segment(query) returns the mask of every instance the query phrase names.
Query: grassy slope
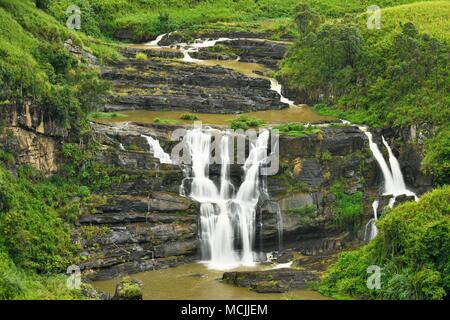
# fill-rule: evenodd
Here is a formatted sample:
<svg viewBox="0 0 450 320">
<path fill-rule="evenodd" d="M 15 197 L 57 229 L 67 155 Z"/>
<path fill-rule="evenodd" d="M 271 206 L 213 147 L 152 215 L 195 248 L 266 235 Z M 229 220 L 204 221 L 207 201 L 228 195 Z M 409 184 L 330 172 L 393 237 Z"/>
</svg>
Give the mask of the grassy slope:
<svg viewBox="0 0 450 320">
<path fill-rule="evenodd" d="M 66 17 L 65 10 L 69 5 L 74 3 L 80 6 L 87 24 L 85 27 L 87 32 L 96 33 L 98 29 L 104 34 L 112 36 L 119 30 L 133 30 L 136 41 L 153 38 L 162 33 L 181 29 L 188 30 L 202 30 L 206 28 L 221 29 L 243 29 L 250 30 L 255 28 L 280 29 L 288 28 L 283 24 L 288 23 L 297 0 L 263 0 L 259 1 L 247 0 L 234 1 L 230 0 L 198 1 L 191 5 L 185 1 L 144 1 L 136 0 L 132 1 L 96 0 L 87 3 L 83 0 L 74 1 L 64 0 L 57 0 L 50 6 L 50 12 L 61 21 L 65 21 Z M 161 13 L 169 14 L 169 21 L 161 22 L 159 18 Z M 261 25 L 258 21 L 266 21 Z M 280 17 L 282 21 L 277 21 Z"/>
<path fill-rule="evenodd" d="M 381 30 L 367 31 L 366 25 L 366 15 L 362 16 L 360 24 L 361 30 L 366 31 L 370 37 L 369 41 L 376 42 L 391 40 L 393 35 L 401 31 L 400 23 L 412 22 L 423 33 L 427 33 L 444 41 L 450 41 L 450 21 L 448 17 L 450 10 L 450 1 L 446 1 L 422 1 L 409 4 L 401 5 L 382 9 L 382 26 Z"/>
<path fill-rule="evenodd" d="M 217 0 L 201 1 L 163 0 L 155 1 L 133 0 L 129 1 L 121 0 L 95 0 L 91 1 L 81 0 L 54 0 L 49 11 L 63 23 L 67 18 L 65 11 L 70 4 L 77 4 L 81 9 L 83 17 L 82 27 L 87 33 L 96 35 L 103 34 L 111 36 L 120 30 L 132 30 L 136 42 L 156 37 L 162 33 L 177 30 L 200 31 L 205 29 L 263 31 L 270 31 L 276 37 L 288 34 L 297 34 L 291 19 L 295 8 L 300 1 L 296 0 Z M 372 1 L 366 0 L 352 0 L 348 1 L 334 0 L 306 0 L 310 5 L 322 14 L 330 18 L 341 17 L 346 14 L 359 14 L 365 11 L 368 6 L 373 5 Z M 416 0 L 381 0 L 376 3 L 383 8 L 395 5 L 414 2 Z M 169 15 L 169 21 L 161 22 L 159 18 L 162 13 Z"/>
<path fill-rule="evenodd" d="M 78 252 L 70 240 L 72 224 L 81 211 L 80 202 L 70 202 L 71 196 L 84 199 L 93 183 L 84 183 L 90 187 L 81 186 L 81 179 L 73 178 L 66 172 L 81 173 L 83 169 L 71 167 L 70 162 L 65 168 L 64 179 L 57 175 L 51 179 L 43 178 L 29 168 L 19 168 L 19 177 L 15 178 L 4 168 L 14 163 L 14 156 L 5 150 L 0 150 L 0 299 L 66 299 L 81 298 L 79 291 L 67 290 L 64 273 L 67 267 L 75 261 Z M 55 18 L 36 8 L 33 1 L 0 0 L 0 92 L 3 102 L 11 102 L 4 97 L 19 97 L 22 91 L 31 102 L 46 98 L 52 88 L 67 88 L 76 92 L 79 82 L 73 83 L 67 73 L 58 73 L 50 63 L 55 63 L 55 57 L 61 58 L 60 62 L 70 61 L 70 55 L 63 47 L 63 41 L 69 39 L 88 50 L 88 44 L 98 41 L 78 32 L 70 30 L 58 22 Z M 72 65 L 71 74 L 80 75 L 91 68 L 82 64 Z M 103 57 L 108 59 L 108 54 L 116 55 L 114 50 L 106 49 L 100 42 L 96 48 L 104 53 Z M 7 130 L 0 125 L 1 134 L 9 134 Z M 84 176 L 92 176 L 97 170 Z M 76 160 L 79 164 L 85 157 Z M 65 107 L 64 103 L 56 106 Z"/>
<path fill-rule="evenodd" d="M 323 293 L 339 298 L 352 297 L 370 299 L 441 299 L 450 295 L 450 185 L 425 195 L 418 203 L 412 202 L 404 204 L 384 214 L 378 223 L 379 235 L 369 244 L 357 250 L 341 254 L 338 261 L 326 274 L 320 289 Z M 377 290 L 369 290 L 366 284 L 369 274 L 366 269 L 373 264 L 382 268 L 381 281 L 381 288 Z"/>
</svg>

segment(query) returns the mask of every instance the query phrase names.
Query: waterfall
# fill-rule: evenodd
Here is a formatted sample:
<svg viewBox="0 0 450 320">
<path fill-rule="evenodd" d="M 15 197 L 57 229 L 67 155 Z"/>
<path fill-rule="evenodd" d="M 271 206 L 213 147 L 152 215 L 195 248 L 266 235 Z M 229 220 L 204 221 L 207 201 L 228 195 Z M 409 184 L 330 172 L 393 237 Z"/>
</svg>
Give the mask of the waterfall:
<svg viewBox="0 0 450 320">
<path fill-rule="evenodd" d="M 383 144 L 388 151 L 389 159 L 389 166 L 386 161 L 377 144 L 374 142 L 372 133 L 369 132 L 366 127 L 360 127 L 360 130 L 368 137 L 369 145 L 373 155 L 382 171 L 384 179 L 384 186 L 383 195 L 391 195 L 392 197 L 389 201 L 389 206 L 392 208 L 395 204 L 396 198 L 401 195 L 414 196 L 417 202 L 418 198 L 415 193 L 407 189 L 398 159 L 394 155 L 391 148 L 383 136 L 382 138 Z M 379 200 L 375 200 L 372 205 L 374 213 L 374 218 L 370 220 L 366 226 L 365 235 L 366 241 L 371 240 L 376 237 L 378 230 L 376 226 L 376 222 L 378 219 L 378 214 Z M 370 232 L 368 231 L 370 227 Z"/>
<path fill-rule="evenodd" d="M 159 42 L 168 34 L 163 34 L 161 35 L 160 35 L 154 40 L 145 44 L 145 45 L 150 46 L 159 46 Z"/>
<path fill-rule="evenodd" d="M 364 239 L 365 241 L 369 241 L 373 239 L 377 236 L 378 232 L 378 229 L 376 225 L 376 221 L 378 220 L 378 216 L 379 200 L 375 200 L 372 204 L 373 212 L 374 214 L 374 218 L 370 219 L 366 226 L 365 231 Z"/>
<path fill-rule="evenodd" d="M 295 102 L 283 96 L 282 91 L 282 85 L 275 79 L 270 79 L 271 85 L 271 90 L 277 92 L 280 96 L 280 100 L 281 102 L 289 105 L 290 106 L 294 106 L 295 104 Z"/>
<path fill-rule="evenodd" d="M 152 155 L 159 160 L 161 164 L 172 164 L 171 160 L 170 155 L 165 152 L 160 145 L 159 141 L 149 136 L 143 135 L 140 136 L 144 138 L 145 138 L 149 146 L 150 152 L 154 154 Z"/>
<path fill-rule="evenodd" d="M 220 38 L 212 40 L 207 40 L 197 39 L 192 43 L 178 43 L 177 45 L 180 50 L 183 54 L 182 62 L 191 63 L 202 63 L 202 60 L 192 58 L 190 54 L 195 52 L 199 52 L 200 49 L 205 48 L 214 47 L 217 43 L 236 40 L 240 40 L 245 38 L 238 38 L 234 39 L 228 38 Z M 285 97 L 282 93 L 282 85 L 275 79 L 269 78 L 271 85 L 270 90 L 275 91 L 280 97 L 280 101 L 285 104 L 289 105 L 291 107 L 295 105 L 295 102 Z M 168 34 L 164 34 L 157 37 L 157 39 L 147 44 L 147 45 L 152 46 L 158 46 L 158 43 Z M 238 56 L 236 61 L 240 61 L 241 57 Z"/>
<path fill-rule="evenodd" d="M 191 177 L 188 169 L 188 178 L 192 179 L 191 190 L 189 196 L 200 204 L 200 240 L 203 260 L 213 269 L 228 269 L 243 265 L 254 265 L 255 262 L 253 248 L 255 237 L 256 210 L 260 196 L 260 167 L 267 156 L 267 147 L 269 140 L 269 130 L 262 131 L 255 141 L 250 141 L 250 148 L 248 157 L 243 166 L 244 176 L 241 185 L 236 191 L 230 179 L 229 167 L 233 159 L 230 147 L 233 136 L 226 133 L 220 137 L 220 153 L 221 169 L 219 189 L 209 176 L 209 169 L 213 135 L 209 129 L 196 128 L 187 132 L 184 139 L 191 158 Z"/>
</svg>

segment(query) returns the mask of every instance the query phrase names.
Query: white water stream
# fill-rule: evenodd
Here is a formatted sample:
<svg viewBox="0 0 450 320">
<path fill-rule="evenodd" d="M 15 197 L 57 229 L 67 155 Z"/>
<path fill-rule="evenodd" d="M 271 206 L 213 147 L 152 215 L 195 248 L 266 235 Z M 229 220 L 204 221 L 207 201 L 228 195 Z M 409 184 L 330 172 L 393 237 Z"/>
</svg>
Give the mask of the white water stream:
<svg viewBox="0 0 450 320">
<path fill-rule="evenodd" d="M 243 40 L 245 39 L 234 38 L 236 39 L 226 38 L 219 38 L 212 40 L 207 40 L 197 39 L 192 43 L 177 43 L 175 47 L 179 48 L 183 55 L 182 61 L 189 63 L 201 63 L 202 60 L 192 58 L 190 53 L 199 52 L 200 49 L 205 48 L 214 47 L 218 43 L 237 40 Z M 270 90 L 276 92 L 280 97 L 280 101 L 285 104 L 289 105 L 291 107 L 295 106 L 295 102 L 285 97 L 282 93 L 282 86 L 277 80 L 273 78 L 269 78 L 271 85 Z M 153 41 L 146 45 L 153 46 L 158 46 L 159 42 L 168 34 L 164 34 L 159 36 Z M 240 56 L 235 60 L 240 62 Z"/>
<path fill-rule="evenodd" d="M 366 127 L 360 127 L 360 130 L 368 137 L 369 145 L 373 155 L 382 171 L 384 179 L 384 184 L 383 195 L 388 195 L 392 196 L 389 202 L 389 206 L 392 208 L 395 204 L 396 198 L 401 195 L 414 196 L 417 201 L 418 199 L 415 193 L 408 189 L 405 184 L 404 179 L 399 162 L 393 153 L 391 148 L 383 136 L 382 139 L 383 143 L 389 154 L 389 166 L 378 146 L 374 141 L 372 133 L 369 132 Z M 375 224 L 378 219 L 379 200 L 375 200 L 373 204 L 374 218 L 370 220 L 366 226 L 365 239 L 368 240 L 375 238 L 378 232 L 377 228 Z M 370 232 L 368 231 L 370 227 Z"/>
<path fill-rule="evenodd" d="M 165 152 L 160 145 L 159 141 L 149 136 L 143 135 L 141 137 L 145 138 L 149 146 L 150 152 L 154 154 L 152 155 L 159 160 L 161 164 L 172 164 L 171 160 L 170 155 Z"/>
<path fill-rule="evenodd" d="M 192 183 L 190 197 L 202 204 L 200 211 L 201 243 L 203 257 L 211 268 L 222 269 L 233 268 L 240 265 L 254 265 L 254 254 L 252 250 L 255 234 L 255 215 L 260 193 L 259 169 L 267 154 L 268 134 L 262 134 L 252 146 L 247 162 L 243 167 L 245 172 L 245 179 L 240 187 L 236 192 L 229 178 L 229 164 L 232 163 L 228 147 L 229 136 L 223 135 L 221 143 L 221 158 L 222 164 L 219 190 L 209 176 L 209 158 L 211 154 L 211 134 L 201 129 L 194 129 L 189 132 L 185 139 L 188 144 L 192 162 Z M 406 188 L 400 164 L 383 136 L 383 143 L 389 153 L 389 166 L 378 146 L 373 140 L 372 134 L 364 127 L 360 127 L 361 131 L 365 133 L 368 138 L 371 151 L 382 171 L 384 179 L 384 195 L 392 195 L 389 205 L 393 208 L 397 196 L 404 195 L 413 196 L 418 199 L 414 193 Z M 188 44 L 184 43 L 176 44 L 183 54 L 183 61 L 189 63 L 201 63 L 202 61 L 191 57 L 191 53 L 197 52 L 202 48 L 214 47 L 217 43 L 235 40 L 229 38 L 221 38 L 214 40 L 202 40 L 198 39 L 193 43 Z M 379 200 L 375 200 L 372 205 L 374 216 L 366 226 L 366 239 L 370 240 L 376 237 L 378 230 L 375 223 L 378 219 Z M 283 96 L 281 84 L 275 79 L 270 79 L 271 90 L 278 93 L 281 102 L 293 107 L 295 102 Z M 170 163 L 170 157 L 167 159 L 159 145 L 148 139 L 150 147 L 162 163 Z M 156 46 L 166 35 L 162 35 L 147 45 Z M 237 243 L 240 253 L 236 247 Z"/>
</svg>

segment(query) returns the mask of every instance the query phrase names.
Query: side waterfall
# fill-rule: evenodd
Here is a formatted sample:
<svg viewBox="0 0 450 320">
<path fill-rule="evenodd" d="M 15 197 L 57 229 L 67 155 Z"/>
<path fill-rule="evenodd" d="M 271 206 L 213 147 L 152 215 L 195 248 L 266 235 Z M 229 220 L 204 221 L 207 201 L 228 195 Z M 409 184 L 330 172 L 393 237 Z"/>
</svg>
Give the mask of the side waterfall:
<svg viewBox="0 0 450 320">
<path fill-rule="evenodd" d="M 160 145 L 159 141 L 149 136 L 143 135 L 141 137 L 145 138 L 149 146 L 150 152 L 153 153 L 154 157 L 159 159 L 160 163 L 163 164 L 172 164 L 172 159 L 171 161 L 170 155 L 165 152 Z"/>
<path fill-rule="evenodd" d="M 360 127 L 360 130 L 368 137 L 369 145 L 373 155 L 382 171 L 384 179 L 384 184 L 383 195 L 391 195 L 392 197 L 389 202 L 389 206 L 392 208 L 395 204 L 396 198 L 401 195 L 414 196 L 417 201 L 418 199 L 415 193 L 407 189 L 398 159 L 394 155 L 391 148 L 383 136 L 382 141 L 388 152 L 389 156 L 389 166 L 386 161 L 377 144 L 374 142 L 372 133 L 369 132 L 366 127 Z M 379 200 L 377 198 L 372 205 L 374 213 L 374 218 L 371 219 L 366 226 L 365 239 L 367 241 L 371 240 L 376 237 L 378 230 L 375 224 L 378 219 Z"/>
</svg>

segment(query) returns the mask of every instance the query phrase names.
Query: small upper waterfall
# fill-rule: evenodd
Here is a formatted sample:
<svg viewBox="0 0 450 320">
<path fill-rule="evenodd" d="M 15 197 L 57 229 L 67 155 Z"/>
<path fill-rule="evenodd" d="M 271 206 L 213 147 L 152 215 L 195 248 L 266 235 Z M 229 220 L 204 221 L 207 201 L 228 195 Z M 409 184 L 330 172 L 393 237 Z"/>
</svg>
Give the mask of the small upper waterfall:
<svg viewBox="0 0 450 320">
<path fill-rule="evenodd" d="M 386 161 L 377 144 L 374 142 L 372 133 L 369 132 L 366 127 L 360 127 L 360 130 L 368 137 L 369 145 L 373 155 L 382 171 L 384 179 L 384 187 L 383 194 L 392 196 L 389 202 L 389 207 L 393 207 L 398 196 L 403 195 L 414 196 L 418 201 L 418 198 L 415 193 L 407 189 L 398 159 L 394 155 L 391 148 L 383 136 L 382 141 L 388 152 L 389 156 L 389 166 Z M 375 200 L 373 204 L 374 218 L 370 220 L 366 227 L 365 237 L 367 241 L 376 237 L 378 230 L 375 223 L 378 219 L 379 200 Z"/>
<path fill-rule="evenodd" d="M 200 49 L 205 48 L 214 47 L 217 43 L 230 41 L 242 39 L 242 38 L 233 39 L 229 38 L 220 38 L 212 40 L 208 39 L 208 40 L 197 39 L 192 43 L 178 43 L 177 46 L 181 51 L 183 55 L 182 61 L 189 63 L 201 63 L 203 60 L 196 59 L 191 57 L 191 53 L 198 52 Z M 285 97 L 282 93 L 282 86 L 277 80 L 273 78 L 269 78 L 271 85 L 270 90 L 274 91 L 279 94 L 281 102 L 286 104 L 291 107 L 295 105 L 295 102 Z M 158 44 L 167 34 L 161 35 L 155 40 L 146 45 L 153 46 L 158 46 Z M 241 57 L 237 57 L 236 61 L 240 61 Z"/>
<path fill-rule="evenodd" d="M 151 46 L 159 46 L 160 41 L 168 34 L 162 34 L 160 35 L 154 40 L 150 42 L 146 43 L 146 45 Z"/>
<path fill-rule="evenodd" d="M 282 85 L 275 79 L 270 79 L 271 83 L 271 90 L 277 92 L 280 96 L 280 100 L 281 102 L 289 105 L 290 106 L 294 106 L 295 104 L 295 102 L 283 96 L 282 91 Z"/>
<path fill-rule="evenodd" d="M 153 153 L 154 157 L 159 159 L 160 163 L 165 164 L 172 164 L 172 159 L 171 161 L 170 155 L 165 152 L 160 145 L 159 141 L 149 136 L 143 135 L 141 136 L 145 138 L 149 146 L 151 152 Z"/>
<path fill-rule="evenodd" d="M 211 268 L 222 269 L 234 268 L 240 265 L 253 265 L 255 261 L 253 249 L 255 238 L 255 225 L 256 211 L 260 195 L 260 168 L 267 157 L 269 130 L 262 131 L 255 141 L 250 141 L 250 148 L 248 157 L 243 166 L 244 176 L 240 187 L 236 190 L 230 179 L 230 165 L 233 161 L 234 150 L 230 148 L 233 135 L 226 133 L 222 134 L 219 145 L 220 149 L 219 155 L 221 167 L 220 180 L 218 187 L 209 176 L 209 169 L 213 138 L 212 129 L 196 128 L 188 131 L 184 139 L 192 161 L 190 170 L 186 170 L 188 179 L 192 179 L 190 192 L 189 196 L 200 203 L 200 237 L 203 261 L 204 259 Z"/>
</svg>

